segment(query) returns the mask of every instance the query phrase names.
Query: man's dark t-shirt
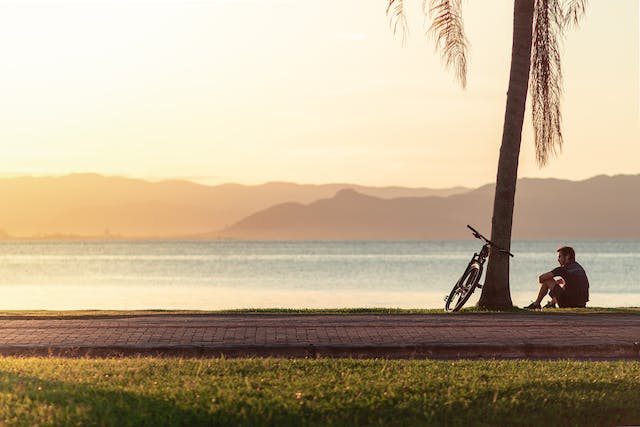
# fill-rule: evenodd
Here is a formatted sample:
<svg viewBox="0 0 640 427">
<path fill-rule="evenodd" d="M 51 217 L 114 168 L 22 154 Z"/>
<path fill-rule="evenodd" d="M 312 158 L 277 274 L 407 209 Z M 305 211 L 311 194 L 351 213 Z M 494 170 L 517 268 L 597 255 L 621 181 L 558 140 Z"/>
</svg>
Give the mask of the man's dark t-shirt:
<svg viewBox="0 0 640 427">
<path fill-rule="evenodd" d="M 564 292 L 558 295 L 558 302 L 561 307 L 583 307 L 589 299 L 589 282 L 585 270 L 575 261 L 566 265 L 555 268 L 552 272 L 555 276 L 559 276 L 563 278 L 566 283 L 564 288 Z"/>
</svg>

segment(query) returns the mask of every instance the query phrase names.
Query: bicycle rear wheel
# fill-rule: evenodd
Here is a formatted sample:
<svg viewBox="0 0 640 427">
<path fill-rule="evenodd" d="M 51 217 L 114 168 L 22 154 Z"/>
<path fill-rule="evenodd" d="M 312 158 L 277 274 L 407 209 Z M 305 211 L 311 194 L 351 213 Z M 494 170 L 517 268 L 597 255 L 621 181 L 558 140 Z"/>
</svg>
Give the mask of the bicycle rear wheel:
<svg viewBox="0 0 640 427">
<path fill-rule="evenodd" d="M 460 310 L 462 307 L 468 300 L 473 293 L 478 284 L 482 272 L 482 268 L 480 264 L 475 262 L 468 266 L 466 270 L 462 276 L 454 286 L 446 301 L 445 307 L 445 311 L 450 312 L 454 312 Z"/>
</svg>

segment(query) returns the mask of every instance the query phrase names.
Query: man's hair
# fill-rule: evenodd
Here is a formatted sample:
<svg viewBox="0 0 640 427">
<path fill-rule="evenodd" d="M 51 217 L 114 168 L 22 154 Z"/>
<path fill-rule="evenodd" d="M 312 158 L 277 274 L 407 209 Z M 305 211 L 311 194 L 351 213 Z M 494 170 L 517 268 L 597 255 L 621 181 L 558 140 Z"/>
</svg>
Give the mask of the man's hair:
<svg viewBox="0 0 640 427">
<path fill-rule="evenodd" d="M 575 261 L 575 252 L 573 248 L 568 246 L 563 246 L 557 249 L 557 250 L 560 254 L 564 256 L 568 256 L 570 260 Z"/>
</svg>

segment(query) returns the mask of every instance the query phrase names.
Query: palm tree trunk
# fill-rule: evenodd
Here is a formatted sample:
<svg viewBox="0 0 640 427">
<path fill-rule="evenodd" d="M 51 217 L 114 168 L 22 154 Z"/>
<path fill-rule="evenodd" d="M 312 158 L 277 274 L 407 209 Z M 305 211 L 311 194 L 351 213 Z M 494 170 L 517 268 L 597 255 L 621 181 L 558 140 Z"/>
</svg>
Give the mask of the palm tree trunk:
<svg viewBox="0 0 640 427">
<path fill-rule="evenodd" d="M 534 10 L 534 0 L 515 0 L 514 9 L 514 27 L 510 75 L 504 124 L 498 167 L 492 222 L 491 240 L 502 248 L 511 249 L 511 240 L 512 224 L 522 130 L 526 106 L 531 60 L 532 37 Z M 509 256 L 492 248 L 488 264 L 486 280 L 478 305 L 485 308 L 498 309 L 512 308 L 512 303 L 509 288 Z"/>
</svg>

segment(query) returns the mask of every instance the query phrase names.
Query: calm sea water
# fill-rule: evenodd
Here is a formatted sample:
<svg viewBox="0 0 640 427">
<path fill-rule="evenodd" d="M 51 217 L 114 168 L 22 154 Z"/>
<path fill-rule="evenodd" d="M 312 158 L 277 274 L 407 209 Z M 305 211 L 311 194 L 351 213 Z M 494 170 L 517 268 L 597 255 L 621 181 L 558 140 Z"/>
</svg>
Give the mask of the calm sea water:
<svg viewBox="0 0 640 427">
<path fill-rule="evenodd" d="M 445 295 L 462 272 L 473 252 L 481 247 L 476 240 L 463 241 L 390 241 L 378 242 L 344 241 L 247 242 L 233 241 L 193 242 L 131 242 L 112 241 L 98 242 L 0 241 L 0 309 L 207 309 L 288 307 L 292 308 L 357 307 L 440 308 Z M 557 266 L 555 249 L 564 244 L 575 246 L 578 261 L 587 269 L 591 284 L 591 306 L 640 306 L 640 241 L 515 241 L 512 247 L 511 282 L 512 298 L 516 305 L 528 305 L 537 291 L 537 275 Z M 475 303 L 476 295 L 468 304 Z"/>
</svg>

